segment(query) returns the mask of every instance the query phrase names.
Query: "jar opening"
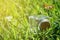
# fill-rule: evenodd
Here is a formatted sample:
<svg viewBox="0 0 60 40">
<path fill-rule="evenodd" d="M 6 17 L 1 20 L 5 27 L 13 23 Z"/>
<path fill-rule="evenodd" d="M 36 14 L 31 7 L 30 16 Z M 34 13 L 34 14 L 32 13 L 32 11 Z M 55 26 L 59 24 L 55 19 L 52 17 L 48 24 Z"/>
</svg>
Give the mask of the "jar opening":
<svg viewBox="0 0 60 40">
<path fill-rule="evenodd" d="M 50 28 L 50 23 L 48 22 L 42 22 L 40 25 L 41 30 L 47 30 L 45 29 Z"/>
</svg>

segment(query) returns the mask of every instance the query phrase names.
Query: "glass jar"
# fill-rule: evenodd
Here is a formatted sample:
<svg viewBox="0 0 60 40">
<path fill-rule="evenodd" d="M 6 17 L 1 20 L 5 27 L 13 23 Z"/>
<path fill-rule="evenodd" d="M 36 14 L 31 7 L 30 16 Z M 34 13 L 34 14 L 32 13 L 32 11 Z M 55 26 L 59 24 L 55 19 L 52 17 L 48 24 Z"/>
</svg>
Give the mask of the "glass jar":
<svg viewBox="0 0 60 40">
<path fill-rule="evenodd" d="M 47 30 L 45 29 L 50 28 L 50 24 L 49 17 L 45 16 L 42 16 L 42 15 L 38 17 L 36 16 L 29 16 L 29 21 L 30 25 L 32 28 L 32 29 L 36 27 L 38 27 L 38 30 Z"/>
</svg>

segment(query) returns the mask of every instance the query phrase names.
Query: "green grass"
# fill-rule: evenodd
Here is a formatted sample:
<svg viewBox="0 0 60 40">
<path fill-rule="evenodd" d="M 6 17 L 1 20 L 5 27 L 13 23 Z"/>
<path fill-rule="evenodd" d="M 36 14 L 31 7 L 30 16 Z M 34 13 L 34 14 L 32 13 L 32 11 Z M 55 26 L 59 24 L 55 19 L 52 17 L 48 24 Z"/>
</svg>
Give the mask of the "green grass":
<svg viewBox="0 0 60 40">
<path fill-rule="evenodd" d="M 60 40 L 60 0 L 0 0 L 0 40 Z M 45 31 L 44 32 L 40 30 L 37 29 L 38 26 L 37 25 L 38 24 L 34 24 L 37 22 L 33 20 L 30 21 L 34 21 L 32 23 L 33 25 L 32 28 L 29 27 L 32 25 L 30 25 L 28 17 L 31 15 L 35 16 L 39 16 L 43 15 L 48 16 L 50 21 L 51 27 Z M 53 8 L 48 10 L 44 8 L 44 6 L 42 5 L 46 4 L 54 6 Z M 33 27 L 35 25 L 37 26 L 35 27 Z"/>
</svg>

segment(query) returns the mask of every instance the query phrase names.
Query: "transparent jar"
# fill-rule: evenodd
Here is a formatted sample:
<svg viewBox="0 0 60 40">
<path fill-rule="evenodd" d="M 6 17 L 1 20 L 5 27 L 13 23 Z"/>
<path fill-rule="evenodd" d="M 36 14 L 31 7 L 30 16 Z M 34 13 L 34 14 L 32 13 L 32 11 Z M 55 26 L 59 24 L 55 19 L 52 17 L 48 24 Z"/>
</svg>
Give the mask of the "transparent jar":
<svg viewBox="0 0 60 40">
<path fill-rule="evenodd" d="M 50 28 L 50 24 L 49 17 L 45 16 L 40 15 L 42 16 L 39 17 L 35 16 L 29 16 L 29 20 L 31 20 L 29 22 L 31 26 L 31 27 L 35 27 L 34 28 L 37 27 L 38 27 L 38 30 L 47 30 L 45 29 Z M 33 28 L 32 28 L 32 29 L 33 29 Z"/>
</svg>

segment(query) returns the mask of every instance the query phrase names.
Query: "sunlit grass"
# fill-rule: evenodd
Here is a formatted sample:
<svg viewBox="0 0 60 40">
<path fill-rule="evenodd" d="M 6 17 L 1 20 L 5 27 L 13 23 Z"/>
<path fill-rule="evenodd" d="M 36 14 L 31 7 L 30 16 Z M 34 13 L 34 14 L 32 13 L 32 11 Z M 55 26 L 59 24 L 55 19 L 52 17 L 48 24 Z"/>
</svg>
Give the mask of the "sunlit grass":
<svg viewBox="0 0 60 40">
<path fill-rule="evenodd" d="M 59 6 L 60 2 L 59 0 L 0 0 L 0 40 L 56 40 L 54 39 L 59 40 L 60 40 L 60 22 L 59 24 L 60 18 L 60 10 L 59 12 L 60 8 L 60 4 Z M 32 22 L 32 26 L 31 23 L 30 25 L 29 18 L 30 15 L 35 16 L 41 17 L 39 16 L 43 15 L 48 16 L 50 21 L 51 27 L 45 31 L 43 32 L 40 30 L 38 30 L 38 24 L 37 26 L 36 21 L 32 20 L 30 20 Z M 53 8 L 52 9 L 48 9 L 48 10 L 44 8 L 44 4 L 53 6 Z"/>
</svg>

